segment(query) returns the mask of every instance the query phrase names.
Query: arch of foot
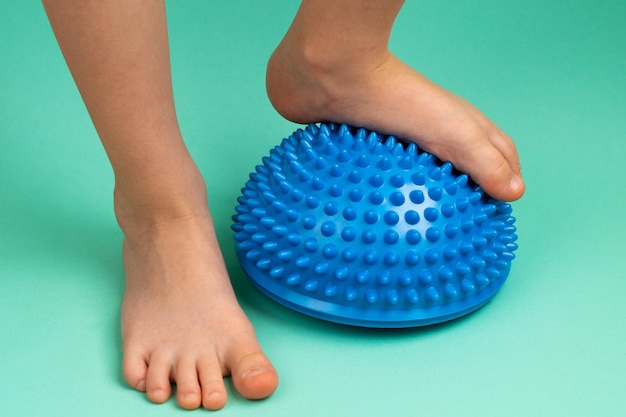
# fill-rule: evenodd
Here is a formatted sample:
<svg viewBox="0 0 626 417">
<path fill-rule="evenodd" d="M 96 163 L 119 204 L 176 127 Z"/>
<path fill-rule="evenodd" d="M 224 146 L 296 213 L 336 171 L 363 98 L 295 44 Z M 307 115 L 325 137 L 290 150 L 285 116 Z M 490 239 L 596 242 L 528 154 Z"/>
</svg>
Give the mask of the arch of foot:
<svg viewBox="0 0 626 417">
<path fill-rule="evenodd" d="M 267 292 L 267 284 L 280 287 L 297 296 L 288 303 L 297 305 L 299 300 L 316 300 L 333 305 L 379 312 L 383 316 L 391 311 L 450 309 L 490 287 L 499 287 L 506 278 L 517 247 L 514 222 L 509 204 L 491 199 L 464 174 L 457 173 L 449 163 L 443 163 L 429 153 L 419 151 L 414 143 L 406 144 L 391 136 L 385 137 L 369 131 L 331 123 L 310 126 L 295 132 L 270 151 L 244 186 L 233 218 L 238 257 L 253 282 Z"/>
</svg>

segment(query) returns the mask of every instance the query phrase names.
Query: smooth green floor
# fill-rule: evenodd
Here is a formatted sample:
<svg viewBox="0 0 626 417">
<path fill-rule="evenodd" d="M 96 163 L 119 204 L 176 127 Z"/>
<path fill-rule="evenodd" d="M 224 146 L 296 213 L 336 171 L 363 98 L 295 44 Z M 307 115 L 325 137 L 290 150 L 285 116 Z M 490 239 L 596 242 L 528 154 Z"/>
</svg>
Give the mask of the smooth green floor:
<svg viewBox="0 0 626 417">
<path fill-rule="evenodd" d="M 181 125 L 190 148 L 205 175 L 221 241 L 241 303 L 256 326 L 262 344 L 281 374 L 280 388 L 268 401 L 248 402 L 234 393 L 220 416 L 568 416 L 624 417 L 626 380 L 626 178 L 626 3 L 622 0 L 538 1 L 412 1 L 404 7 L 394 31 L 391 45 L 398 55 L 440 84 L 473 102 L 517 140 L 529 191 L 515 206 L 520 246 L 508 281 L 494 300 L 475 314 L 445 325 L 402 331 L 372 331 L 325 323 L 285 309 L 262 296 L 245 279 L 234 257 L 230 219 L 241 184 L 268 149 L 297 127 L 274 113 L 264 93 L 264 62 L 288 26 L 298 3 L 289 0 L 224 2 L 189 0 L 169 3 L 174 80 Z M 172 401 L 158 407 L 125 386 L 120 373 L 119 307 L 123 286 L 123 271 L 119 254 L 121 238 L 112 213 L 112 172 L 59 51 L 39 2 L 3 2 L 0 26 L 0 416 L 167 416 L 188 415 Z"/>
</svg>

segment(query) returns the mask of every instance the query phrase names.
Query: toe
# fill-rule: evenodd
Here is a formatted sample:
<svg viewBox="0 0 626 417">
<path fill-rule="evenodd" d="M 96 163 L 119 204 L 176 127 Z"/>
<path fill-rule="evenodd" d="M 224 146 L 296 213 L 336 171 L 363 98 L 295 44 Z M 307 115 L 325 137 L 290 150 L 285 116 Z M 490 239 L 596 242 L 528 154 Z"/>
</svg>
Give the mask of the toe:
<svg viewBox="0 0 626 417">
<path fill-rule="evenodd" d="M 521 171 L 521 166 L 518 153 L 515 144 L 511 138 L 503 132 L 498 129 L 495 133 L 489 135 L 489 138 L 494 147 L 501 153 L 511 169 L 515 174 L 520 175 Z"/>
<path fill-rule="evenodd" d="M 146 382 L 146 392 L 149 400 L 155 403 L 163 403 L 170 397 L 171 391 L 171 386 L 169 377 L 172 363 L 171 359 L 165 356 L 153 356 L 150 360 L 147 373 Z"/>
<path fill-rule="evenodd" d="M 248 399 L 259 399 L 266 398 L 274 392 L 278 384 L 278 380 L 277 373 L 267 357 L 259 350 L 258 351 L 239 356 L 239 360 L 237 360 L 231 370 L 234 385 L 239 393 L 244 397 Z"/>
<path fill-rule="evenodd" d="M 450 159 L 459 170 L 468 174 L 489 196 L 502 201 L 513 201 L 519 199 L 524 192 L 524 184 L 521 178 L 520 165 L 515 146 L 511 139 L 494 126 L 493 128 L 486 128 L 478 124 L 474 124 L 461 130 L 465 132 L 463 143 L 459 143 L 450 153 Z"/>
<path fill-rule="evenodd" d="M 201 398 L 203 407 L 210 410 L 219 410 L 225 406 L 227 399 L 227 395 L 223 379 L 223 374 L 217 358 L 205 357 L 198 361 L 198 374 L 202 391 Z"/>
<path fill-rule="evenodd" d="M 139 391 L 144 392 L 146 389 L 146 377 L 148 368 L 144 355 L 137 351 L 127 351 L 124 355 L 122 369 L 124 377 L 129 386 Z"/>
<path fill-rule="evenodd" d="M 478 163 L 472 165 L 475 172 L 471 175 L 487 194 L 494 198 L 504 201 L 513 201 L 519 199 L 524 191 L 524 184 L 519 173 L 515 172 L 509 163 L 501 153 L 491 146 L 490 148 L 484 150 L 477 155 L 480 160 Z"/>
<path fill-rule="evenodd" d="M 178 361 L 174 374 L 174 378 L 177 388 L 177 393 L 176 395 L 178 404 L 185 409 L 195 409 L 199 407 L 201 403 L 201 390 L 199 382 L 195 359 L 193 358 L 183 358 Z"/>
</svg>

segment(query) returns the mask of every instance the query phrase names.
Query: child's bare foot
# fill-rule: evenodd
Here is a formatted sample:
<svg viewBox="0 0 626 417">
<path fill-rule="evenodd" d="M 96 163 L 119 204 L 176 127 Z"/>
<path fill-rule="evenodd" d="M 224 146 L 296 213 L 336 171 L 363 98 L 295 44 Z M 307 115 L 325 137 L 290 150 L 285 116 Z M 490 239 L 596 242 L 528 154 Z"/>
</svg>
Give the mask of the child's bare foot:
<svg viewBox="0 0 626 417">
<path fill-rule="evenodd" d="M 333 55 L 325 45 L 310 45 L 292 28 L 268 62 L 267 83 L 268 96 L 279 113 L 289 120 L 299 123 L 333 121 L 367 128 L 414 141 L 423 149 L 436 155 L 443 160 L 452 162 L 458 169 L 469 174 L 493 198 L 510 201 L 520 198 L 524 191 L 520 165 L 515 145 L 510 138 L 476 108 L 461 98 L 439 87 L 403 63 L 385 49 L 375 52 L 348 54 L 337 53 Z"/>
<path fill-rule="evenodd" d="M 260 399 L 269 396 L 277 387 L 277 375 L 270 362 L 262 352 L 251 324 L 236 301 L 217 242 L 211 218 L 206 203 L 199 204 L 197 210 L 167 212 L 164 205 L 158 209 L 166 215 L 156 216 L 152 212 L 145 216 L 146 208 L 134 209 L 117 194 L 116 199 L 116 215 L 125 235 L 123 250 L 127 283 L 122 309 L 123 367 L 124 377 L 130 386 L 146 393 L 148 398 L 155 403 L 162 403 L 171 396 L 171 381 L 177 385 L 177 400 L 180 406 L 187 409 L 202 407 L 213 410 L 223 407 L 227 399 L 223 376 L 232 375 L 234 385 L 241 395 L 249 399 Z M 201 197 L 198 201 L 207 201 Z"/>
</svg>

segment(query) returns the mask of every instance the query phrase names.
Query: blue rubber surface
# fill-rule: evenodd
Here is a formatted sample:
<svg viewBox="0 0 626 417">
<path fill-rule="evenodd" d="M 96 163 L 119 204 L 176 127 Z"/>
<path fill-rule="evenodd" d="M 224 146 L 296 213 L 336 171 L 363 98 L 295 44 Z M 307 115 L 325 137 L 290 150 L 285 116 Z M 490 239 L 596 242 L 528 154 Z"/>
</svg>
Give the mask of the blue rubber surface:
<svg viewBox="0 0 626 417">
<path fill-rule="evenodd" d="M 238 259 L 254 284 L 271 298 L 302 313 L 340 323 L 371 327 L 411 327 L 446 321 L 466 314 L 482 306 L 496 294 L 508 275 L 517 237 L 511 205 L 490 198 L 464 174 L 455 171 L 450 163 L 443 163 L 431 154 L 419 151 L 415 145 L 363 129 L 329 123 L 298 130 L 270 151 L 245 185 L 233 218 Z"/>
</svg>

